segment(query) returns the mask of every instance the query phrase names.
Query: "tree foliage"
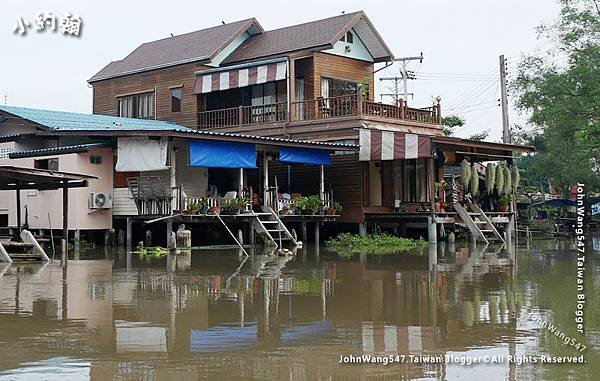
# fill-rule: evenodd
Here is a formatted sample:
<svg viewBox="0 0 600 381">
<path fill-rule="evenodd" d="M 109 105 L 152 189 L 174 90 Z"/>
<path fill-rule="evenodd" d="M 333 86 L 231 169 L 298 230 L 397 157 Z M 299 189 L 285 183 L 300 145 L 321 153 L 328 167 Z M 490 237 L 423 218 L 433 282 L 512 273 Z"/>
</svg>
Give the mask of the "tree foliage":
<svg viewBox="0 0 600 381">
<path fill-rule="evenodd" d="M 538 28 L 541 33 L 555 42 L 556 47 L 545 54 L 525 57 L 519 65 L 519 73 L 512 86 L 517 94 L 517 106 L 530 114 L 529 121 L 533 127 L 516 135 L 517 142 L 532 145 L 537 149 L 537 155 L 520 159 L 520 165 L 524 170 L 524 179 L 531 185 L 550 183 L 567 195 L 569 186 L 579 181 L 589 184 L 588 190 L 600 189 L 600 6 L 597 0 L 559 0 L 561 10 L 558 20 L 550 25 L 544 25 Z M 555 57 L 558 52 L 567 60 Z"/>
<path fill-rule="evenodd" d="M 451 115 L 442 118 L 443 131 L 446 136 L 452 136 L 454 133 L 454 128 L 463 126 L 465 122 L 461 117 L 455 115 Z"/>
</svg>

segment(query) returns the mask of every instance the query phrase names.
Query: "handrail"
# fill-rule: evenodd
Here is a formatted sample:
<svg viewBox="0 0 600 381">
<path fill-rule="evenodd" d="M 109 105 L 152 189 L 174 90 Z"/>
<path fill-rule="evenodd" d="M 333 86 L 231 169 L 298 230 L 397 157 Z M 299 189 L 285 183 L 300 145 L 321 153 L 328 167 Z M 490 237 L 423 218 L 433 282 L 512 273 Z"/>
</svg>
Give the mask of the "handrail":
<svg viewBox="0 0 600 381">
<path fill-rule="evenodd" d="M 282 102 L 263 105 L 247 106 L 242 106 L 198 112 L 198 128 L 203 129 L 208 129 L 226 127 L 238 127 L 255 124 L 261 124 L 294 121 L 315 120 L 362 115 L 387 119 L 416 121 L 422 123 L 441 124 L 441 112 L 439 104 L 433 106 L 422 108 L 407 107 L 402 99 L 395 105 L 367 100 L 362 94 L 349 94 L 339 96 L 291 102 L 289 113 L 287 102 Z"/>
</svg>

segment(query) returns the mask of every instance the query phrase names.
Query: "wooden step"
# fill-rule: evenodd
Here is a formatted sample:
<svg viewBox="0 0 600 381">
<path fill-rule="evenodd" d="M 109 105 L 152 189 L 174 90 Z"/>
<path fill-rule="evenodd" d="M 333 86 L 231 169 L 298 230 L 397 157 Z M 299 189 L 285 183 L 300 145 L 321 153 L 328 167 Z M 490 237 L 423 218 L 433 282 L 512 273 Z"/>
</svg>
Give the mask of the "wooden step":
<svg viewBox="0 0 600 381">
<path fill-rule="evenodd" d="M 30 243 L 18 242 L 10 241 L 6 241 L 8 242 L 3 242 L 2 245 L 6 248 L 33 248 L 34 246 L 34 244 Z"/>
<path fill-rule="evenodd" d="M 266 220 L 262 220 L 260 221 L 264 224 L 278 224 L 278 221 Z"/>
<path fill-rule="evenodd" d="M 39 261 L 43 260 L 43 259 L 42 255 L 37 254 L 21 253 L 9 253 L 10 258 L 14 260 L 20 261 L 31 260 Z"/>
</svg>

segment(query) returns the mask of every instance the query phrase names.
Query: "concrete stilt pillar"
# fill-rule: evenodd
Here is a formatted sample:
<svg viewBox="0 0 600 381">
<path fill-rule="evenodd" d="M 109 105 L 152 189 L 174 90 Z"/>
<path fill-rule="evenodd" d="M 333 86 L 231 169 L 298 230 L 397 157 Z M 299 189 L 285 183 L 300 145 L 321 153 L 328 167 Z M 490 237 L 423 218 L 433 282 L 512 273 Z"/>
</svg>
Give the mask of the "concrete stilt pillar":
<svg viewBox="0 0 600 381">
<path fill-rule="evenodd" d="M 255 234 L 254 229 L 252 225 L 253 224 L 250 224 L 249 229 L 248 240 L 249 238 L 249 244 L 253 246 L 255 245 Z"/>
<path fill-rule="evenodd" d="M 242 245 L 244 244 L 244 238 L 242 229 L 238 229 L 237 232 L 237 238 L 238 242 Z"/>
<path fill-rule="evenodd" d="M 123 230 L 119 229 L 118 232 L 118 246 L 120 247 L 124 247 L 125 243 L 125 233 Z"/>
<path fill-rule="evenodd" d="M 428 241 L 430 245 L 435 244 L 437 244 L 437 225 L 434 221 L 432 216 L 428 216 Z"/>
<path fill-rule="evenodd" d="M 307 223 L 304 221 L 303 221 L 301 226 L 302 228 L 302 240 L 304 244 L 308 244 L 307 233 Z"/>
<path fill-rule="evenodd" d="M 145 233 L 145 238 L 144 245 L 148 247 L 151 247 L 152 245 L 152 234 L 151 230 L 147 230 Z"/>
<path fill-rule="evenodd" d="M 179 248 L 190 248 L 192 245 L 192 234 L 190 230 L 187 230 L 184 224 L 181 224 L 178 228 L 176 235 L 176 239 L 177 245 L 175 245 Z"/>
<path fill-rule="evenodd" d="M 63 238 L 62 240 L 61 238 L 61 263 L 63 267 L 66 267 L 67 263 L 67 258 L 68 260 L 67 253 L 67 240 Z"/>
<path fill-rule="evenodd" d="M 106 230 L 104 233 L 104 247 L 106 248 L 110 246 L 111 246 L 112 242 L 111 241 L 111 230 Z"/>
<path fill-rule="evenodd" d="M 314 231 L 315 236 L 314 241 L 317 246 L 320 244 L 320 222 L 315 222 Z"/>
<path fill-rule="evenodd" d="M 176 242 L 171 242 L 171 238 L 173 231 L 173 225 L 172 220 L 168 219 L 166 223 L 166 244 L 167 248 L 170 248 L 172 244 L 173 246 L 175 243 Z"/>
<path fill-rule="evenodd" d="M 74 232 L 74 258 L 75 260 L 79 260 L 80 250 L 80 230 L 78 229 L 77 228 Z"/>
<path fill-rule="evenodd" d="M 360 224 L 359 225 L 359 236 L 366 236 L 367 234 L 367 228 L 366 223 L 362 223 Z"/>
<path fill-rule="evenodd" d="M 126 223 L 127 225 L 127 231 L 126 235 L 127 245 L 127 251 L 131 251 L 132 249 L 132 225 L 133 221 L 131 217 L 127 217 Z"/>
</svg>

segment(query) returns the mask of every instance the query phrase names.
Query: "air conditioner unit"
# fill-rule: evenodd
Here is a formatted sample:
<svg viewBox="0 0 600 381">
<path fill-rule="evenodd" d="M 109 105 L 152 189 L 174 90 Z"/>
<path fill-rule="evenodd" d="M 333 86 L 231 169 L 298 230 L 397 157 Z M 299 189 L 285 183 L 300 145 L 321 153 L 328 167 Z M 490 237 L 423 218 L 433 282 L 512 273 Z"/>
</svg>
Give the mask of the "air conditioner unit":
<svg viewBox="0 0 600 381">
<path fill-rule="evenodd" d="M 105 209 L 112 208 L 112 194 L 103 192 L 92 192 L 90 195 L 90 209 Z"/>
</svg>

